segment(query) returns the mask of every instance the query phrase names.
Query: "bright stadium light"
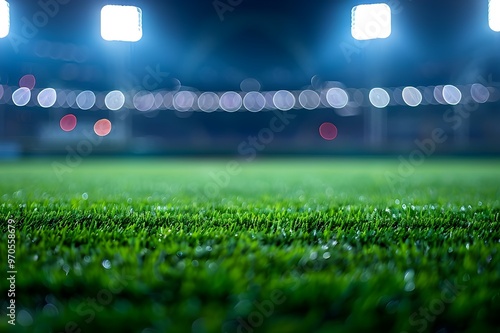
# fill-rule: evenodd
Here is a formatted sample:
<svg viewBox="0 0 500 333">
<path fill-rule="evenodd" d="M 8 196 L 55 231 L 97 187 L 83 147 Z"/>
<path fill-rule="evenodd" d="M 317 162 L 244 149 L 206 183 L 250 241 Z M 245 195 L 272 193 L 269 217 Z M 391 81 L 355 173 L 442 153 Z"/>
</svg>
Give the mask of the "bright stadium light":
<svg viewBox="0 0 500 333">
<path fill-rule="evenodd" d="M 500 32 L 500 0 L 489 0 L 489 25 L 492 30 L 496 32 Z"/>
<path fill-rule="evenodd" d="M 140 40 L 143 34 L 142 29 L 142 11 L 139 7 L 131 6 L 107 5 L 101 9 L 101 35 L 104 40 L 111 41 L 115 41 L 136 42 Z"/>
<path fill-rule="evenodd" d="M 381 39 L 388 38 L 391 34 L 391 8 L 386 4 L 381 3 L 377 4 L 373 4 L 359 5 L 352 8 L 352 21 L 351 32 L 354 39 L 361 40 Z"/>
<path fill-rule="evenodd" d="M 0 0 L 0 38 L 4 38 L 8 36 L 10 28 L 10 18 L 9 5 L 8 1 Z"/>
</svg>

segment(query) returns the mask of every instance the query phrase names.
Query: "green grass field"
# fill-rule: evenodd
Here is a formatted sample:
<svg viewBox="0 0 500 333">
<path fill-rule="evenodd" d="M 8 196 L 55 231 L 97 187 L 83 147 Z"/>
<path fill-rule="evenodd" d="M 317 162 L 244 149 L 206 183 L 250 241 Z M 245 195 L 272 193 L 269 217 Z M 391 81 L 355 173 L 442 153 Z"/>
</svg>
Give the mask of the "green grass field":
<svg viewBox="0 0 500 333">
<path fill-rule="evenodd" d="M 1 286 L 2 308 L 1 332 L 186 332 L 200 333 L 223 332 L 319 332 L 500 332 L 500 161 L 427 161 L 408 177 L 397 177 L 397 183 L 387 181 L 387 172 L 398 176 L 398 160 L 282 160 L 242 163 L 232 176 L 222 175 L 227 172 L 227 162 L 199 160 L 124 160 L 88 160 L 63 174 L 54 172 L 51 161 L 33 160 L 0 164 L 0 213 L 2 224 L 0 254 L 5 277 L 7 270 L 8 219 L 15 220 L 16 326 L 9 325 L 7 313 L 9 286 L 5 279 Z"/>
</svg>

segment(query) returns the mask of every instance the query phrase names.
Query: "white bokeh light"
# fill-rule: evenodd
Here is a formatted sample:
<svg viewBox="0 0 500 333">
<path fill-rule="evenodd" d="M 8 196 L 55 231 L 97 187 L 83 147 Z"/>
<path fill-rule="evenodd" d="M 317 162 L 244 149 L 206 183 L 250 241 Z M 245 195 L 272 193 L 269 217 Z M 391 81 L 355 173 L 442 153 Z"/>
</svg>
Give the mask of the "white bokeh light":
<svg viewBox="0 0 500 333">
<path fill-rule="evenodd" d="M 352 12 L 352 20 L 351 33 L 353 37 L 358 40 L 367 40 L 388 38 L 391 34 L 391 9 L 387 4 L 381 3 L 376 4 L 366 4 L 353 7 Z"/>
<path fill-rule="evenodd" d="M 161 92 L 157 92 L 155 95 L 155 104 L 153 109 L 157 110 L 160 109 L 160 110 L 163 109 L 163 94 Z"/>
<path fill-rule="evenodd" d="M 55 107 L 88 110 L 93 108 L 101 110 L 118 110 L 122 108 L 135 108 L 140 111 L 151 111 L 165 109 L 181 111 L 196 111 L 211 112 L 219 110 L 234 112 L 244 109 L 253 112 L 258 112 L 264 110 L 274 110 L 287 111 L 293 109 L 313 110 L 320 108 L 334 108 L 338 115 L 353 115 L 353 109 L 363 106 L 369 106 L 366 96 L 373 107 L 384 108 L 388 106 L 403 105 L 414 107 L 431 104 L 452 105 L 464 104 L 468 101 L 479 103 L 494 102 L 498 100 L 498 95 L 494 88 L 487 87 L 479 83 L 465 85 L 448 85 L 389 88 L 376 87 L 371 90 L 350 88 L 342 88 L 338 85 L 321 91 L 316 91 L 309 89 L 298 91 L 281 90 L 277 91 L 251 91 L 246 93 L 233 91 L 219 92 L 201 92 L 186 90 L 176 92 L 170 91 L 161 91 L 157 92 L 143 91 L 129 93 L 125 96 L 123 92 L 116 90 L 109 93 L 48 88 L 43 89 L 24 87 L 0 85 L 0 104 L 13 102 L 16 106 L 39 106 L 45 108 Z"/>
<path fill-rule="evenodd" d="M 8 36 L 10 29 L 10 16 L 9 5 L 8 1 L 0 0 L 0 38 L 4 38 Z"/>
<path fill-rule="evenodd" d="M 283 111 L 287 111 L 291 109 L 295 106 L 296 100 L 294 96 L 290 91 L 284 90 L 280 90 L 275 93 L 273 97 L 273 102 L 277 109 Z"/>
<path fill-rule="evenodd" d="M 67 92 L 67 90 L 61 89 L 57 89 L 57 95 L 56 106 L 66 108 L 67 106 L 66 98 Z"/>
<path fill-rule="evenodd" d="M 2 86 L 2 87 L 0 90 L 3 90 L 3 95 L 0 99 L 0 104 L 6 103 L 10 101 L 12 96 L 12 92 L 13 90 L 11 87 L 7 86 Z"/>
<path fill-rule="evenodd" d="M 237 93 L 232 91 L 231 91 L 224 93 L 220 98 L 220 106 L 224 111 L 231 112 L 235 112 L 239 110 L 242 106 L 242 100 L 241 96 Z"/>
<path fill-rule="evenodd" d="M 199 109 L 205 112 L 212 112 L 217 110 L 219 106 L 219 99 L 218 95 L 212 92 L 205 92 L 200 95 L 198 99 L 198 105 Z"/>
<path fill-rule="evenodd" d="M 423 98 L 422 94 L 417 88 L 413 87 L 405 87 L 402 92 L 402 97 L 404 101 L 407 105 L 411 107 L 415 107 L 419 106 L 422 102 Z"/>
<path fill-rule="evenodd" d="M 95 94 L 91 91 L 83 91 L 76 97 L 76 102 L 78 106 L 81 110 L 88 110 L 92 108 L 95 104 L 96 100 L 96 98 Z"/>
<path fill-rule="evenodd" d="M 162 109 L 163 107 L 164 96 L 163 95 L 161 92 L 157 92 L 154 96 L 154 109 Z"/>
<path fill-rule="evenodd" d="M 38 94 L 37 99 L 38 102 L 41 107 L 45 108 L 49 108 L 53 106 L 56 103 L 57 99 L 57 94 L 54 88 L 47 88 L 45 89 L 44 89 Z"/>
<path fill-rule="evenodd" d="M 71 108 L 75 108 L 77 95 L 75 91 L 71 90 L 69 90 L 66 95 L 66 102 L 67 106 Z"/>
<path fill-rule="evenodd" d="M 301 106 L 305 109 L 309 110 L 313 110 L 319 107 L 320 103 L 321 105 L 320 97 L 317 92 L 316 92 L 312 90 L 305 90 L 300 93 L 299 98 L 299 102 Z"/>
<path fill-rule="evenodd" d="M 243 104 L 246 109 L 251 112 L 258 112 L 264 109 L 264 108 L 266 104 L 266 100 L 264 96 L 259 92 L 254 91 L 246 94 L 243 99 Z"/>
<path fill-rule="evenodd" d="M 471 95 L 474 100 L 478 103 L 485 103 L 489 100 L 490 96 L 490 92 L 489 92 L 488 88 L 487 88 L 481 84 L 475 84 L 471 85 Z"/>
<path fill-rule="evenodd" d="M 104 40 L 111 41 L 117 41 L 136 42 L 140 40 L 143 34 L 142 29 L 142 11 L 140 8 L 133 6 L 107 5 L 101 9 L 101 35 Z"/>
<path fill-rule="evenodd" d="M 124 105 L 125 103 L 125 97 L 123 93 L 120 91 L 116 90 L 108 93 L 105 98 L 105 104 L 108 109 L 114 111 L 120 110 Z"/>
<path fill-rule="evenodd" d="M 334 108 L 339 109 L 343 108 L 348 104 L 349 98 L 345 90 L 336 87 L 328 90 L 326 94 L 326 98 L 329 105 Z"/>
<path fill-rule="evenodd" d="M 170 110 L 174 109 L 173 106 L 173 102 L 174 94 L 171 92 L 166 92 L 163 99 L 163 105 L 165 108 Z"/>
<path fill-rule="evenodd" d="M 23 106 L 27 105 L 31 98 L 31 91 L 30 89 L 25 87 L 21 87 L 13 92 L 12 95 L 12 99 L 13 103 L 17 106 Z"/>
<path fill-rule="evenodd" d="M 390 102 L 390 97 L 387 91 L 381 88 L 375 88 L 370 91 L 369 96 L 370 101 L 374 107 L 379 108 L 384 108 L 388 106 Z"/>
<path fill-rule="evenodd" d="M 135 108 L 139 111 L 143 112 L 150 111 L 153 107 L 155 102 L 155 98 L 153 94 L 151 92 L 141 91 L 134 95 L 133 100 L 133 104 Z"/>
<path fill-rule="evenodd" d="M 443 86 L 441 85 L 437 85 L 439 86 L 434 87 L 433 94 L 434 99 L 440 104 L 444 105 L 448 103 L 443 99 Z"/>
<path fill-rule="evenodd" d="M 248 78 L 244 80 L 243 80 L 240 85 L 241 91 L 245 92 L 258 91 L 261 89 L 261 85 L 259 81 L 253 78 Z"/>
<path fill-rule="evenodd" d="M 181 91 L 177 93 L 176 93 L 173 99 L 173 105 L 175 109 L 175 110 L 183 112 L 188 111 L 192 109 L 195 102 L 196 95 L 192 92 L 188 91 Z"/>
<path fill-rule="evenodd" d="M 451 105 L 458 105 L 461 101 L 462 97 L 462 93 L 460 91 L 456 86 L 450 85 L 445 85 L 443 88 L 442 92 L 443 98 L 445 102 Z"/>
</svg>

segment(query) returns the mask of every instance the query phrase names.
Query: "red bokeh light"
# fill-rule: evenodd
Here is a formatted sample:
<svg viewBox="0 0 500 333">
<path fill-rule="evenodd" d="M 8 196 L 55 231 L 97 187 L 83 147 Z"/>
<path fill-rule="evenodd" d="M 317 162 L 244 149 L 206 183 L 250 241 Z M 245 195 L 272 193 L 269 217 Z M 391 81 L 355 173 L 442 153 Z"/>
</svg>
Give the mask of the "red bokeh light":
<svg viewBox="0 0 500 333">
<path fill-rule="evenodd" d="M 319 132 L 322 138 L 329 141 L 333 140 L 337 137 L 338 133 L 338 129 L 337 128 L 334 124 L 328 122 L 324 122 L 321 126 L 320 125 Z"/>
<path fill-rule="evenodd" d="M 106 136 L 111 132 L 112 126 L 111 122 L 107 119 L 101 119 L 96 122 L 94 126 L 94 132 L 99 136 Z"/>
<path fill-rule="evenodd" d="M 77 124 L 77 117 L 72 114 L 68 114 L 61 118 L 60 122 L 60 126 L 63 131 L 69 132 L 75 129 L 75 128 Z"/>
<path fill-rule="evenodd" d="M 19 87 L 25 87 L 31 90 L 35 87 L 36 83 L 36 80 L 34 76 L 30 74 L 26 74 L 28 75 L 24 75 L 19 81 Z"/>
</svg>

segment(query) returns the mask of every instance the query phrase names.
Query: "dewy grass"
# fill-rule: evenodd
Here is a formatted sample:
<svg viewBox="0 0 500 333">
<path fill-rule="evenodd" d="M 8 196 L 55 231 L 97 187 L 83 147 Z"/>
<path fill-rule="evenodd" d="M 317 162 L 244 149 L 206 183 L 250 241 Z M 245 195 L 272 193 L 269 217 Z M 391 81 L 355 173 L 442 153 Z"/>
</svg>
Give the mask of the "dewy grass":
<svg viewBox="0 0 500 333">
<path fill-rule="evenodd" d="M 3 219 L 0 253 L 3 263 L 7 258 L 7 219 L 16 221 L 16 285 L 17 325 L 7 323 L 7 299 L 2 304 L 1 331 L 25 332 L 284 332 L 492 332 L 500 327 L 500 226 L 500 163 L 496 161 L 428 161 L 393 189 L 384 175 L 388 171 L 398 173 L 395 161 L 357 160 L 267 161 L 241 165 L 237 175 L 227 175 L 227 162 L 211 161 L 123 160 L 88 161 L 59 180 L 48 161 L 29 161 L 0 164 L 0 215 Z M 8 295 L 3 282 L 1 295 Z"/>
</svg>

